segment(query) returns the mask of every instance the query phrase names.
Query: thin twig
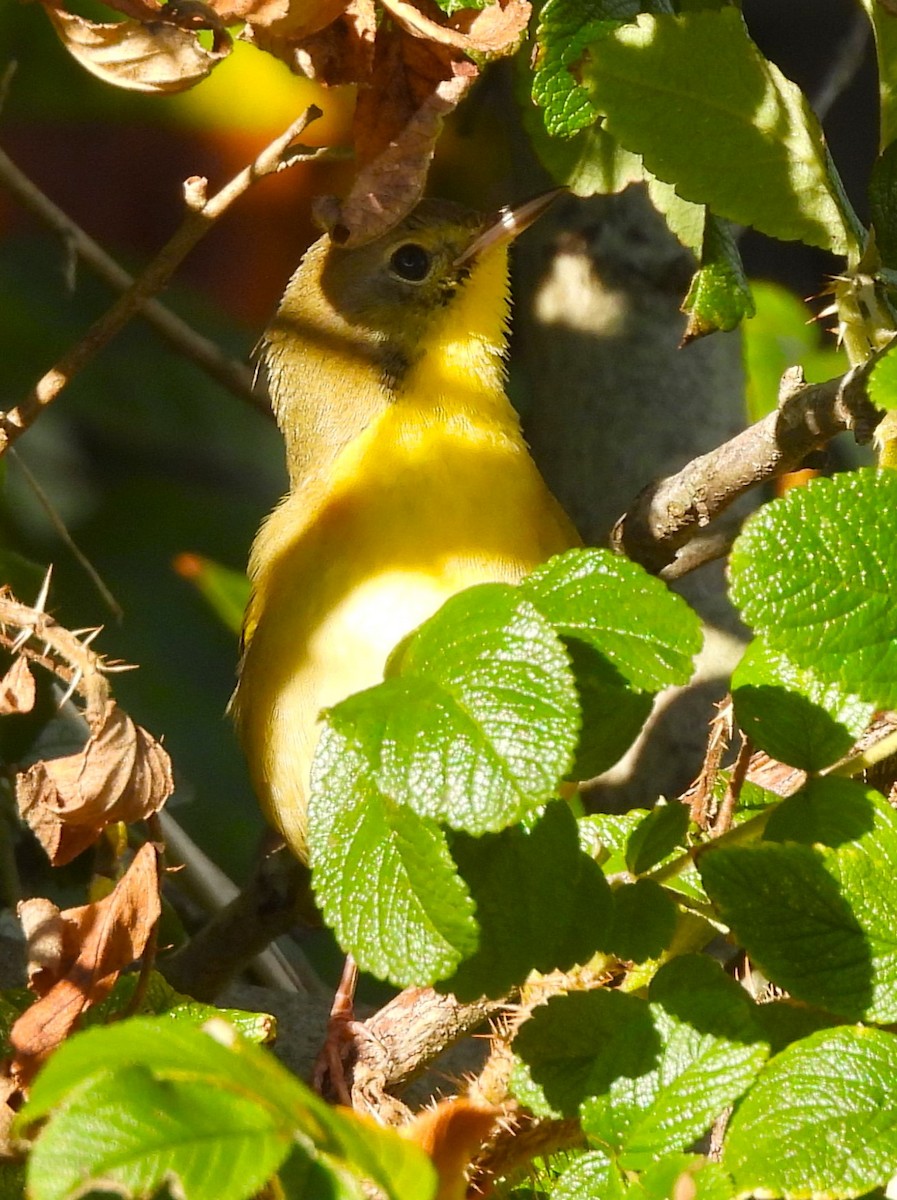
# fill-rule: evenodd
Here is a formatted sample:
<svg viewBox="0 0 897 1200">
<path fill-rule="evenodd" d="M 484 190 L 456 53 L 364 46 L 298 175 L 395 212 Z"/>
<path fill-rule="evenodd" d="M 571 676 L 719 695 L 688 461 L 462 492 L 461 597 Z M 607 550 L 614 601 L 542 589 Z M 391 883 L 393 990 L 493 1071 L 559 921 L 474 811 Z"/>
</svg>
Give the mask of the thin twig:
<svg viewBox="0 0 897 1200">
<path fill-rule="evenodd" d="M 739 497 L 757 485 L 794 469 L 812 451 L 825 445 L 838 434 L 850 430 L 860 444 L 867 442 L 884 414 L 873 405 L 866 392 L 867 376 L 886 348 L 846 374 L 823 383 L 807 385 L 799 368 L 791 368 L 783 377 L 777 410 L 716 449 L 691 461 L 678 473 L 654 483 L 644 490 L 614 527 L 611 537 L 613 547 L 657 574 L 675 560 L 678 550 L 703 530 Z"/>
<path fill-rule="evenodd" d="M 118 292 L 126 292 L 135 285 L 134 277 L 117 263 L 110 255 L 57 206 L 0 149 L 0 181 L 23 206 L 62 238 L 69 254 L 84 260 L 102 280 Z M 188 324 L 157 300 L 145 299 L 138 307 L 139 314 L 176 350 L 197 364 L 212 377 L 239 397 L 268 412 L 269 407 L 264 396 L 253 389 L 253 373 L 249 367 L 224 353 L 214 342 L 193 330 Z"/>
<path fill-rule="evenodd" d="M 97 570 L 73 539 L 61 517 L 37 479 L 20 456 L 10 447 L 10 455 L 41 506 L 57 535 L 91 580 L 101 598 L 117 621 L 121 621 L 124 614 L 121 606 Z"/>
<path fill-rule="evenodd" d="M 0 455 L 22 434 L 57 396 L 75 374 L 140 310 L 147 300 L 162 290 L 184 258 L 235 200 L 257 180 L 278 170 L 284 155 L 308 125 L 320 115 L 320 110 L 311 105 L 302 116 L 262 151 L 251 165 L 243 169 L 211 198 L 205 196 L 205 180 L 194 177 L 185 182 L 185 193 L 189 212 L 172 238 L 129 289 L 43 377 L 19 405 L 0 417 Z"/>
</svg>

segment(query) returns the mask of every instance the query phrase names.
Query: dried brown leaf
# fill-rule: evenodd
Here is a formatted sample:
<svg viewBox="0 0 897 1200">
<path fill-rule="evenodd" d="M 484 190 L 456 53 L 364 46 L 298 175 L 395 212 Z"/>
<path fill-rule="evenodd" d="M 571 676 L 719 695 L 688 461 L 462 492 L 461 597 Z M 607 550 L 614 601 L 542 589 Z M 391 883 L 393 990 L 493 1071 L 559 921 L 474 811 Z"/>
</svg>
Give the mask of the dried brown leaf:
<svg viewBox="0 0 897 1200">
<path fill-rule="evenodd" d="M 493 57 L 514 53 L 526 29 L 531 13 L 530 0 L 500 0 L 480 10 L 468 10 L 458 13 L 445 24 L 426 15 L 420 8 L 406 0 L 381 0 L 383 6 L 397 24 L 412 36 L 464 52 Z"/>
<path fill-rule="evenodd" d="M 34 677 L 25 658 L 18 657 L 0 681 L 0 715 L 30 712 L 34 706 L 36 689 Z"/>
<path fill-rule="evenodd" d="M 49 17 L 66 49 L 88 71 L 105 82 L 126 89 L 155 94 L 170 94 L 188 89 L 204 78 L 231 50 L 230 38 L 218 36 L 215 49 L 205 50 L 196 33 L 165 21 L 130 19 L 113 23 L 97 23 L 45 3 Z"/>
<path fill-rule="evenodd" d="M 297 41 L 325 28 L 340 16 L 347 8 L 346 0 L 303 0 L 302 4 L 291 0 L 211 0 L 211 5 L 220 17 L 228 22 L 245 21 L 254 31 L 265 30 L 281 38 Z"/>
<path fill-rule="evenodd" d="M 285 38 L 259 26 L 251 27 L 245 36 L 260 48 L 282 59 L 294 70 L 327 86 L 338 86 L 367 80 L 371 75 L 374 59 L 374 43 L 377 21 L 374 0 L 350 0 L 341 14 L 325 28 L 297 42 L 294 38 Z"/>
<path fill-rule="evenodd" d="M 10 1038 L 15 1054 L 14 1070 L 19 1082 L 28 1081 L 41 1062 L 69 1035 L 83 1011 L 107 998 L 120 973 L 142 955 L 161 912 L 157 856 L 152 845 L 146 844 L 137 853 L 130 867 L 111 893 L 101 901 L 61 912 L 62 944 L 58 961 L 41 969 L 56 973 L 56 981 L 14 1024 Z"/>
<path fill-rule="evenodd" d="M 64 920 L 60 909 L 47 898 L 33 898 L 18 903 L 18 915 L 27 943 L 27 973 L 28 987 L 39 996 L 44 995 L 56 982 L 59 977 L 59 965 L 63 958 L 65 937 Z"/>
<path fill-rule="evenodd" d="M 347 198 L 319 206 L 318 217 L 334 234 L 341 225 L 340 240 L 347 245 L 359 244 L 380 235 L 399 221 L 419 201 L 444 117 L 453 110 L 478 75 L 477 67 L 452 49 L 410 36 L 397 29 L 383 26 L 377 31 L 372 85 L 360 91 L 355 116 L 355 146 L 361 169 Z"/>
<path fill-rule="evenodd" d="M 37 836 L 54 865 L 64 865 L 94 841 L 109 824 L 118 821 L 130 822 L 141 820 L 159 810 L 174 789 L 170 760 L 162 746 L 112 701 L 108 701 L 102 722 L 94 729 L 80 753 L 36 763 L 17 777 L 17 801 L 21 814 Z"/>
</svg>

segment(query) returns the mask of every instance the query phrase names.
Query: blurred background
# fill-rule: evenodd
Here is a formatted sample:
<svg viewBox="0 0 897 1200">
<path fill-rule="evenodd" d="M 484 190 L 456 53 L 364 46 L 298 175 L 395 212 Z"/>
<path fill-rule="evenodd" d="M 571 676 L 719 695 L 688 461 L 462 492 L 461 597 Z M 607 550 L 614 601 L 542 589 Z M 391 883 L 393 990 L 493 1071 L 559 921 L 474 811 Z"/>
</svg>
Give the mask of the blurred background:
<svg viewBox="0 0 897 1200">
<path fill-rule="evenodd" d="M 116 696 L 133 717 L 166 742 L 179 784 L 172 813 L 234 879 L 243 879 L 263 829 L 225 709 L 233 685 L 238 639 L 183 570 L 186 555 L 199 555 L 241 572 L 258 523 L 286 488 L 280 441 L 272 423 L 170 350 L 142 321 L 135 321 L 78 376 L 19 443 L 5 465 L 0 514 L 4 575 L 26 603 L 34 598 L 43 566 L 54 563 L 50 608 L 67 627 L 105 625 L 96 648 L 140 667 L 115 681 Z M 138 272 L 174 231 L 182 217 L 182 182 L 189 175 L 206 175 L 213 192 L 314 100 L 326 114 L 304 137 L 311 145 L 346 142 L 353 100 L 350 88 L 323 93 L 267 55 L 243 45 L 197 89 L 164 99 L 121 91 L 95 80 L 68 57 L 39 5 L 0 0 L 0 73 L 12 59 L 18 64 L 0 119 L 0 145 L 38 187 L 127 268 Z M 264 180 L 239 201 L 185 263 L 163 301 L 238 358 L 246 361 L 303 250 L 315 234 L 309 217 L 311 196 L 345 190 L 352 167 L 346 162 L 308 164 Z M 5 191 L 0 180 L 0 408 L 10 408 L 111 303 L 111 293 Z M 512 193 L 512 152 L 494 96 L 505 66 L 488 73 L 440 142 L 430 190 L 486 209 L 520 196 Z M 861 11 L 851 0 L 745 0 L 744 13 L 761 48 L 812 97 L 831 83 L 831 70 Z M 825 120 L 830 147 L 861 217 L 866 217 L 865 186 L 875 153 L 875 80 L 871 39 L 866 39 L 864 64 L 840 91 Z M 822 253 L 748 234 L 741 244 L 750 276 L 782 282 L 799 296 L 809 295 L 838 265 Z M 92 581 L 60 538 L 24 475 L 28 469 L 123 609 L 120 622 L 109 612 Z M 99 4 L 82 3 L 77 10 L 97 20 L 113 19 Z"/>
</svg>

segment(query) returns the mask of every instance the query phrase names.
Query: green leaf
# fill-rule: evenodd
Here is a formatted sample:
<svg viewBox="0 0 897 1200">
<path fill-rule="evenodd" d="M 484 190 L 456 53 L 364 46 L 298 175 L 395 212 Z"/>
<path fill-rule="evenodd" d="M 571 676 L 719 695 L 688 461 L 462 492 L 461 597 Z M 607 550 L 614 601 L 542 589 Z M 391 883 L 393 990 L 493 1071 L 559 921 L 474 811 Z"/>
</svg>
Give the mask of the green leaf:
<svg viewBox="0 0 897 1200">
<path fill-rule="evenodd" d="M 532 100 L 541 107 L 546 131 L 554 137 L 567 137 L 596 123 L 597 112 L 591 103 L 587 89 L 577 83 L 575 75 L 579 70 L 587 47 L 638 14 L 640 7 L 639 0 L 593 0 L 589 5 L 580 0 L 547 0 L 541 10 L 535 37 L 536 43 L 532 92 Z"/>
<path fill-rule="evenodd" d="M 584 1131 L 606 1151 L 614 1151 L 625 1170 L 641 1170 L 662 1153 L 686 1149 L 748 1086 L 764 1061 L 768 1049 L 754 1026 L 751 999 L 710 960 L 686 955 L 661 968 L 652 982 L 648 1002 L 619 992 L 599 991 L 555 997 L 535 1012 L 514 1040 L 519 1062 L 511 1082 L 515 1094 L 535 1111 L 573 1116 L 581 1109 Z"/>
<path fill-rule="evenodd" d="M 863 702 L 835 683 L 825 682 L 810 668 L 799 668 L 781 651 L 772 650 L 762 639 L 755 639 L 748 647 L 730 682 L 737 723 L 757 746 L 774 758 L 807 771 L 817 771 L 835 762 L 847 752 L 867 726 L 874 712 L 874 705 Z"/>
<path fill-rule="evenodd" d="M 649 879 L 641 879 L 629 884 L 622 884 L 614 890 L 612 920 L 607 930 L 601 933 L 598 944 L 599 948 L 625 961 L 641 963 L 658 958 L 670 945 L 676 928 L 677 912 L 675 904 L 660 885 Z"/>
<path fill-rule="evenodd" d="M 607 876 L 628 870 L 626 863 L 626 848 L 630 835 L 649 814 L 645 809 L 634 809 L 622 814 L 589 814 L 579 819 L 580 841 L 583 848 L 602 865 Z"/>
<path fill-rule="evenodd" d="M 802 365 L 807 382 L 819 382 L 843 374 L 849 366 L 845 353 L 836 348 L 833 341 L 823 345 L 821 332 L 809 307 L 795 295 L 777 284 L 754 280 L 751 285 L 757 313 L 743 324 L 743 353 L 746 377 L 747 416 L 752 423 L 758 421 L 777 408 L 780 380 L 785 370 L 794 365 Z"/>
<path fill-rule="evenodd" d="M 628 1194 L 628 1200 L 668 1200 L 672 1197 L 685 1194 L 693 1200 L 734 1200 L 735 1194 L 733 1181 L 718 1163 L 709 1162 L 702 1157 L 688 1154 L 668 1154 L 646 1168 Z"/>
<path fill-rule="evenodd" d="M 603 1095 L 598 1094 L 582 1106 L 583 1126 L 590 1138 L 617 1149 L 624 1170 L 644 1170 L 662 1154 L 684 1150 L 700 1137 L 723 1111 L 747 1090 L 769 1053 L 753 1018 L 753 1005 L 745 992 L 710 959 L 692 955 L 676 958 L 656 973 L 649 990 L 649 1012 L 659 1046 L 659 1056 L 639 1073 L 621 1072 Z"/>
<path fill-rule="evenodd" d="M 516 1097 L 538 1115 L 579 1116 L 580 1105 L 591 1097 L 605 1093 L 615 1079 L 623 1075 L 633 1079 L 648 1072 L 660 1053 L 660 1040 L 645 1001 L 618 991 L 596 990 L 553 997 L 523 1025 L 513 1043 L 517 1061 L 510 1088 Z"/>
<path fill-rule="evenodd" d="M 138 1015 L 165 1015 L 175 1021 L 185 1021 L 199 1027 L 212 1018 L 224 1019 L 246 1040 L 260 1044 L 273 1041 L 276 1035 L 276 1021 L 270 1014 L 223 1008 L 197 1001 L 174 990 L 161 974 L 154 971 L 149 974 Z M 141 982 L 137 974 L 133 973 L 119 977 L 108 999 L 89 1009 L 85 1016 L 85 1026 L 107 1024 L 122 1017 L 127 1012 L 133 996 Z"/>
<path fill-rule="evenodd" d="M 648 193 L 653 204 L 663 216 L 670 230 L 682 244 L 690 249 L 696 257 L 700 256 L 703 244 L 707 213 L 706 207 L 702 204 L 696 204 L 682 198 L 672 185 L 644 171 Z"/>
<path fill-rule="evenodd" d="M 843 254 L 858 254 L 863 233 L 829 157 L 819 125 L 801 91 L 762 56 L 748 36 L 740 13 L 732 7 L 717 11 L 690 12 L 679 17 L 643 15 L 590 45 L 581 76 L 609 132 L 631 151 L 641 155 L 649 171 L 672 184 L 683 198 L 710 206 L 717 215 L 785 240 L 797 239 Z"/>
<path fill-rule="evenodd" d="M 380 788 L 397 803 L 408 805 L 422 816 L 445 822 L 452 828 L 476 835 L 509 826 L 554 796 L 557 783 L 570 768 L 579 731 L 580 711 L 568 658 L 554 631 L 523 590 L 504 584 L 484 584 L 452 597 L 402 645 L 390 661 L 386 684 L 351 697 L 328 712 L 327 723 L 350 738 L 364 754 Z M 313 785 L 311 805 L 317 802 Z"/>
<path fill-rule="evenodd" d="M 533 573 L 520 585 L 523 593 L 563 639 L 569 652 L 583 713 L 582 734 L 570 778 L 588 779 L 611 767 L 631 745 L 648 716 L 654 692 L 672 683 L 687 683 L 702 636 L 697 616 L 681 599 L 635 564 L 603 550 L 574 550 L 556 557 Z"/>
<path fill-rule="evenodd" d="M 654 867 L 683 844 L 689 821 L 689 808 L 681 803 L 667 804 L 659 804 L 640 821 L 629 835 L 626 846 L 626 866 L 628 871 L 635 875 L 642 874 Z"/>
<path fill-rule="evenodd" d="M 744 617 L 773 648 L 784 652 L 800 666 L 812 667 L 821 680 L 839 683 L 842 689 L 883 708 L 897 704 L 897 539 L 893 524 L 897 506 L 897 472 L 863 469 L 831 479 L 816 479 L 765 506 L 749 520 L 734 546 L 730 560 L 731 592 Z"/>
<path fill-rule="evenodd" d="M 765 974 L 795 997 L 852 1020 L 897 1021 L 897 894 L 892 883 L 897 874 L 897 814 L 876 791 L 849 780 L 827 778 L 812 780 L 801 793 L 783 802 L 770 818 L 765 838 L 788 838 L 783 845 L 768 840 L 753 846 L 710 848 L 697 860 L 704 885 L 722 918 Z"/>
<path fill-rule="evenodd" d="M 274 1174 L 290 1148 L 292 1129 L 254 1100 L 222 1088 L 211 1089 L 206 1082 L 156 1080 L 146 1067 L 123 1067 L 113 1075 L 96 1079 L 59 1111 L 35 1143 L 28 1166 L 29 1195 L 36 1200 L 64 1200 L 91 1185 L 109 1185 L 128 1194 L 154 1194 L 170 1176 L 189 1200 L 241 1200 L 252 1195 Z M 221 1162 L 228 1162 L 228 1171 L 222 1173 Z"/>
<path fill-rule="evenodd" d="M 689 318 L 685 336 L 686 342 L 718 330 L 729 331 L 737 327 L 745 317 L 753 317 L 755 310 L 752 295 L 731 228 L 728 223 L 707 212 L 699 269 L 694 276 L 682 306 Z"/>
<path fill-rule="evenodd" d="M 887 147 L 897 139 L 897 17 L 879 0 L 860 0 L 873 26 L 876 46 L 879 81 L 880 114 L 879 127 L 880 147 Z"/>
<path fill-rule="evenodd" d="M 628 1192 L 628 1181 L 625 1181 L 614 1161 L 599 1150 L 591 1150 L 578 1158 L 562 1173 L 551 1192 L 551 1200 L 621 1200 Z"/>
<path fill-rule="evenodd" d="M 739 1195 L 859 1197 L 891 1180 L 897 1158 L 897 1108 L 893 1083 L 897 1070 L 897 1039 L 893 1034 L 866 1028 L 840 1028 L 817 1033 L 793 1045 L 771 1061 L 734 1114 L 726 1139 L 724 1165 L 735 1179 Z"/>
<path fill-rule="evenodd" d="M 522 106 L 523 124 L 535 154 L 555 183 L 567 188 L 574 194 L 581 197 L 619 193 L 632 183 L 640 181 L 644 175 L 640 158 L 626 150 L 599 125 L 581 131 L 570 138 L 557 138 L 547 133 L 540 112 L 527 99 Z"/>
<path fill-rule="evenodd" d="M 394 1200 L 431 1200 L 436 1183 L 427 1156 L 397 1135 L 361 1122 L 355 1115 L 328 1106 L 265 1051 L 239 1038 L 223 1021 L 211 1022 L 206 1030 L 161 1018 L 137 1018 L 76 1035 L 61 1047 L 35 1080 L 29 1102 L 18 1118 L 19 1129 L 49 1116 L 36 1141 L 29 1163 L 29 1195 L 36 1200 L 61 1200 L 95 1181 L 142 1194 L 154 1192 L 170 1175 L 188 1200 L 239 1200 L 252 1195 L 277 1169 L 297 1140 L 328 1169 L 371 1181 Z"/>
<path fill-rule="evenodd" d="M 897 408 L 897 351 L 897 346 L 892 345 L 882 357 L 878 359 L 869 376 L 867 385 L 869 397 L 876 406 L 886 409 Z"/>
<path fill-rule="evenodd" d="M 566 803 L 556 801 L 526 827 L 517 827 L 476 839 L 461 834 L 453 841 L 452 852 L 474 900 L 481 937 L 476 951 L 443 986 L 463 1000 L 485 995 L 500 996 L 523 981 L 533 968 L 544 973 L 586 962 L 596 951 L 611 915 L 611 892 L 599 866 L 580 848 L 576 821 Z M 558 888 L 558 879 L 564 879 L 564 888 Z"/>
<path fill-rule="evenodd" d="M 216 616 L 236 635 L 242 630 L 243 617 L 250 594 L 250 585 L 245 572 L 234 570 L 207 558 L 192 554 L 182 554 L 173 562 L 176 572 L 195 586 Z"/>
<path fill-rule="evenodd" d="M 677 595 L 635 563 L 603 550 L 573 550 L 557 556 L 531 574 L 520 586 L 524 595 L 566 640 L 581 642 L 607 658 L 630 687 L 652 693 L 670 685 L 687 683 L 693 671 L 693 660 L 703 642 L 699 619 L 692 609 Z"/>
<path fill-rule="evenodd" d="M 312 769 L 312 794 L 318 801 L 309 807 L 309 840 L 315 893 L 323 914 L 343 949 L 353 954 L 362 969 L 400 985 L 426 985 L 446 976 L 477 946 L 477 927 L 473 915 L 473 903 L 463 882 L 458 877 L 443 834 L 435 824 L 397 803 L 378 786 L 367 759 L 354 745 L 350 737 L 331 727 L 324 727 Z M 399 681 L 387 681 L 386 689 Z"/>
</svg>

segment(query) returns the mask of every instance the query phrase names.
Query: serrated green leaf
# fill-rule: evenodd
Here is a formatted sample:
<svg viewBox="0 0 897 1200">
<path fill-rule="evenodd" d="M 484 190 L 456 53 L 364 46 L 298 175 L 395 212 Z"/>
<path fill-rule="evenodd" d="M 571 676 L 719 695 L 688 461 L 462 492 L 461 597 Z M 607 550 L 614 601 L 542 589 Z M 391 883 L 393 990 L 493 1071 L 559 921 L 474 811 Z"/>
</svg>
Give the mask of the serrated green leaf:
<svg viewBox="0 0 897 1200">
<path fill-rule="evenodd" d="M 689 809 L 685 804 L 674 803 L 670 804 L 659 804 L 638 823 L 629 835 L 626 846 L 626 868 L 634 875 L 643 874 L 662 861 L 678 847 L 683 845 L 689 821 Z"/>
<path fill-rule="evenodd" d="M 841 758 L 866 728 L 874 712 L 874 705 L 862 701 L 835 683 L 825 682 L 810 668 L 799 668 L 783 652 L 773 650 L 761 639 L 754 639 L 732 676 L 731 689 L 738 724 L 757 746 L 775 759 L 808 771 L 818 771 Z"/>
<path fill-rule="evenodd" d="M 777 408 L 780 380 L 785 370 L 794 365 L 802 365 L 807 382 L 818 382 L 841 375 L 850 367 L 845 354 L 832 343 L 823 345 L 819 328 L 809 307 L 795 295 L 778 284 L 754 280 L 751 285 L 757 313 L 743 324 L 743 355 L 746 377 L 746 399 L 748 418 L 752 423 L 758 421 Z"/>
<path fill-rule="evenodd" d="M 869 397 L 876 406 L 886 409 L 897 408 L 897 346 L 891 346 L 887 351 L 876 363 L 870 373 L 867 386 Z"/>
<path fill-rule="evenodd" d="M 611 893 L 600 867 L 580 848 L 576 821 L 565 802 L 555 802 L 527 827 L 517 827 L 476 839 L 460 835 L 453 841 L 452 852 L 474 900 L 480 936 L 477 950 L 443 986 L 464 1001 L 483 995 L 500 996 L 522 982 L 533 968 L 544 973 L 587 962 L 600 944 L 611 914 Z M 559 878 L 564 880 L 564 888 L 557 887 Z"/>
<path fill-rule="evenodd" d="M 892 527 L 892 516 L 897 510 L 897 472 L 863 469 L 831 479 L 818 479 L 765 506 L 748 521 L 730 556 L 731 594 L 745 618 L 773 649 L 780 649 L 799 665 L 812 668 L 822 681 L 838 682 L 842 688 L 881 708 L 897 704 L 897 538 Z"/>
<path fill-rule="evenodd" d="M 596 125 L 581 131 L 570 138 L 554 138 L 546 130 L 539 110 L 529 102 L 525 102 L 522 111 L 523 123 L 534 152 L 555 183 L 565 187 L 579 197 L 616 194 L 643 178 L 644 174 L 640 158 L 626 150 L 600 126 Z"/>
<path fill-rule="evenodd" d="M 707 213 L 704 204 L 696 204 L 682 198 L 676 191 L 673 185 L 657 178 L 645 170 L 644 174 L 649 196 L 656 209 L 662 214 L 670 230 L 682 244 L 690 249 L 697 258 L 701 254 Z"/>
<path fill-rule="evenodd" d="M 152 1192 L 169 1173 L 182 1181 L 187 1200 L 249 1197 L 272 1174 L 297 1139 L 330 1170 L 371 1181 L 393 1200 L 431 1200 L 436 1185 L 427 1156 L 395 1133 L 362 1122 L 352 1113 L 334 1109 L 288 1072 L 270 1054 L 240 1038 L 222 1022 L 209 1023 L 207 1031 L 163 1018 L 136 1018 L 74 1036 L 61 1047 L 37 1077 L 28 1103 L 17 1120 L 21 1129 L 49 1116 L 37 1139 L 29 1165 L 29 1188 L 34 1200 L 63 1200 L 75 1187 L 94 1179 L 111 1180 L 140 1194 Z"/>
<path fill-rule="evenodd" d="M 886 1184 L 893 1175 L 897 1154 L 897 1107 L 892 1083 L 897 1073 L 897 1040 L 892 1033 L 860 1027 L 823 1031 L 793 1045 L 771 1060 L 734 1115 L 725 1140 L 724 1165 L 734 1178 L 739 1194 L 760 1194 L 770 1196 L 859 1196 Z"/>
<path fill-rule="evenodd" d="M 627 870 L 625 854 L 627 842 L 632 832 L 648 814 L 648 809 L 634 809 L 622 814 L 589 814 L 579 819 L 580 839 L 581 846 L 600 863 L 608 875 L 616 874 Z"/>
<path fill-rule="evenodd" d="M 735 1192 L 733 1181 L 718 1163 L 708 1161 L 700 1156 L 685 1154 L 668 1154 L 645 1169 L 629 1192 L 627 1200 L 668 1200 L 672 1197 L 685 1194 L 692 1200 L 734 1200 Z"/>
<path fill-rule="evenodd" d="M 108 1024 L 112 1019 L 119 1019 L 128 1009 L 137 986 L 144 987 L 139 1013 L 133 1015 L 165 1015 L 173 1021 L 185 1021 L 198 1027 L 213 1018 L 225 1019 L 245 1040 L 261 1044 L 273 1041 L 276 1035 L 276 1021 L 270 1014 L 223 1008 L 210 1004 L 202 1003 L 176 991 L 161 974 L 153 971 L 144 983 L 137 974 L 121 975 L 107 999 L 89 1009 L 84 1018 L 85 1027 Z"/>
<path fill-rule="evenodd" d="M 612 919 L 607 929 L 599 939 L 599 948 L 625 961 L 641 963 L 658 958 L 668 947 L 675 933 L 677 914 L 676 906 L 660 885 L 649 879 L 640 879 L 631 884 L 622 884 L 614 890 Z"/>
<path fill-rule="evenodd" d="M 157 1080 L 146 1067 L 131 1066 L 95 1080 L 52 1118 L 35 1144 L 28 1163 L 28 1190 L 33 1200 L 66 1200 L 89 1186 L 107 1184 L 127 1194 L 154 1194 L 169 1177 L 177 1181 L 182 1194 L 190 1200 L 242 1200 L 253 1195 L 276 1171 L 289 1149 L 293 1135 L 289 1125 L 252 1099 L 202 1082 Z"/>
<path fill-rule="evenodd" d="M 879 127 L 880 149 L 890 145 L 897 137 L 897 18 L 880 0 L 859 0 L 874 27 L 879 81 L 880 114 Z"/>
<path fill-rule="evenodd" d="M 583 1127 L 592 1139 L 618 1149 L 620 1165 L 627 1170 L 643 1170 L 662 1154 L 687 1149 L 727 1107 L 747 1090 L 769 1053 L 753 1019 L 753 1006 L 747 996 L 711 959 L 690 955 L 674 959 L 656 974 L 649 989 L 650 1015 L 660 1052 L 645 1072 L 619 1074 L 603 1095 L 597 1094 L 582 1105 Z"/>
<path fill-rule="evenodd" d="M 700 263 L 682 305 L 689 318 L 685 336 L 687 341 L 719 330 L 729 331 L 737 327 L 745 317 L 753 317 L 755 310 L 751 290 L 747 280 L 736 243 L 729 224 L 708 212 L 706 217 Z"/>
<path fill-rule="evenodd" d="M 513 1093 L 537 1112 L 573 1116 L 580 1109 L 584 1128 L 592 1141 L 620 1155 L 619 1162 L 626 1170 L 641 1170 L 660 1154 L 685 1149 L 748 1087 L 769 1050 L 752 1021 L 752 1005 L 747 995 L 710 960 L 685 955 L 662 968 L 652 982 L 648 1002 L 618 992 L 600 991 L 553 998 L 523 1026 L 514 1043 L 519 1062 L 512 1079 Z"/>
<path fill-rule="evenodd" d="M 758 1004 L 755 1013 L 755 1018 L 765 1038 L 770 1044 L 771 1056 L 778 1054 L 789 1045 L 823 1029 L 828 1029 L 840 1023 L 839 1019 L 824 1011 L 790 999 L 770 1001 Z"/>
<path fill-rule="evenodd" d="M 887 1022 L 897 1020 L 897 894 L 892 883 L 897 874 L 897 815 L 877 792 L 847 779 L 812 779 L 803 792 L 783 802 L 770 819 L 765 836 L 790 839 L 781 845 L 768 840 L 757 845 L 707 850 L 697 861 L 704 885 L 724 921 L 768 977 L 795 997 L 847 1018 Z"/>
<path fill-rule="evenodd" d="M 511 1092 L 538 1115 L 577 1116 L 582 1103 L 593 1096 L 606 1092 L 614 1080 L 623 1075 L 633 1079 L 648 1072 L 660 1053 L 660 1042 L 645 1001 L 617 991 L 597 990 L 554 997 L 534 1012 L 533 1017 L 522 1026 L 513 1044 L 518 1061 L 511 1080 Z"/>
<path fill-rule="evenodd" d="M 367 760 L 355 747 L 349 737 L 329 726 L 323 730 L 312 769 L 312 794 L 318 801 L 309 807 L 309 840 L 315 892 L 324 917 L 343 949 L 352 954 L 364 970 L 402 986 L 413 983 L 424 986 L 448 975 L 477 945 L 477 927 L 473 915 L 473 903 L 449 853 L 444 835 L 438 826 L 383 793 L 374 780 Z M 388 681 L 384 687 L 401 686 L 400 681 Z"/>
<path fill-rule="evenodd" d="M 591 1150 L 580 1157 L 564 1170 L 551 1192 L 551 1200 L 621 1200 L 628 1191 L 628 1181 L 624 1179 L 614 1161 L 599 1150 Z"/>
<path fill-rule="evenodd" d="M 710 206 L 717 215 L 785 240 L 797 239 L 840 253 L 858 254 L 863 231 L 845 196 L 829 156 L 817 121 L 800 90 L 761 55 L 747 33 L 739 11 L 730 9 L 693 12 L 677 17 L 640 16 L 590 46 L 581 76 L 610 133 L 632 152 L 640 154 L 650 172 L 672 184 L 685 199 Z"/>
<path fill-rule="evenodd" d="M 606 771 L 617 762 L 637 738 L 652 710 L 654 693 L 634 691 L 627 685 L 614 665 L 596 649 L 574 638 L 564 639 L 576 681 L 582 715 L 582 727 L 574 761 L 567 778 L 574 781 L 591 779 Z"/>
<path fill-rule="evenodd" d="M 578 699 L 568 658 L 548 620 L 540 614 L 523 589 L 503 584 L 484 584 L 453 596 L 391 658 L 387 683 L 346 699 L 327 713 L 327 724 L 344 732 L 363 753 L 380 789 L 396 803 L 408 805 L 422 816 L 442 821 L 452 828 L 476 835 L 509 826 L 554 796 L 558 781 L 571 768 L 581 720 Z M 313 785 L 309 809 L 318 802 Z"/>
<path fill-rule="evenodd" d="M 652 693 L 666 686 L 688 683 L 702 639 L 699 619 L 692 609 L 677 595 L 635 563 L 604 550 L 573 550 L 558 556 L 531 574 L 520 586 L 524 595 L 565 639 L 582 642 L 608 659 L 630 687 Z"/>
<path fill-rule="evenodd" d="M 541 108 L 545 128 L 550 136 L 565 138 L 595 124 L 597 113 L 590 100 L 588 90 L 581 85 L 575 76 L 579 73 L 586 48 L 638 14 L 640 7 L 639 0 L 547 0 L 541 10 L 535 37 L 536 45 L 531 99 Z"/>
</svg>

